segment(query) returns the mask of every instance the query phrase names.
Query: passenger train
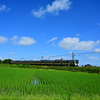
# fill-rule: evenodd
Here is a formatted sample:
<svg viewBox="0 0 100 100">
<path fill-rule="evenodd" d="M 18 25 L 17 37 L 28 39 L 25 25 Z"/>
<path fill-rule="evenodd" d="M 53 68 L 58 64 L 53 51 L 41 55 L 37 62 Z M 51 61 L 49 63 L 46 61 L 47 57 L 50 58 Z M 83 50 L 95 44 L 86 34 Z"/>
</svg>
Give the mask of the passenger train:
<svg viewBox="0 0 100 100">
<path fill-rule="evenodd" d="M 32 61 L 27 60 L 21 61 L 11 61 L 10 64 L 25 64 L 36 65 L 40 65 L 53 66 L 78 66 L 79 64 L 79 60 L 64 60 L 60 59 L 62 60 L 46 60 Z"/>
</svg>

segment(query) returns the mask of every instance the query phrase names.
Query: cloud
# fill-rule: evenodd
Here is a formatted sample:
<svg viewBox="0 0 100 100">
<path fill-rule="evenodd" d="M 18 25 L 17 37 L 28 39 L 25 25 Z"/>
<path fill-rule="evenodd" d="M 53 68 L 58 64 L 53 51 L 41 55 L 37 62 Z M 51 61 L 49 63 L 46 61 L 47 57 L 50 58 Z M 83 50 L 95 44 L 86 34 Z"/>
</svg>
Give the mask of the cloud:
<svg viewBox="0 0 100 100">
<path fill-rule="evenodd" d="M 45 51 L 45 53 L 48 53 L 48 51 Z"/>
<path fill-rule="evenodd" d="M 68 10 L 70 7 L 71 2 L 68 0 L 56 0 L 51 4 L 53 5 L 49 5 L 48 3 L 47 8 L 47 12 L 51 13 L 58 14 L 59 11 L 62 10 Z"/>
<path fill-rule="evenodd" d="M 89 59 L 94 60 L 99 60 L 99 58 L 97 57 L 92 56 L 90 57 L 89 58 Z"/>
<path fill-rule="evenodd" d="M 80 34 L 76 34 L 76 36 L 80 36 Z"/>
<path fill-rule="evenodd" d="M 58 44 L 58 45 L 60 48 L 68 50 L 68 49 L 75 50 L 81 50 L 85 51 L 88 50 L 92 50 L 95 45 L 97 45 L 97 40 L 96 42 L 94 41 L 80 41 L 80 39 L 75 37 L 73 38 L 69 37 L 67 38 L 63 38 Z"/>
<path fill-rule="evenodd" d="M 6 43 L 8 40 L 6 37 L 0 36 L 0 44 Z"/>
<path fill-rule="evenodd" d="M 41 17 L 43 17 L 44 14 L 45 16 L 46 10 L 42 9 L 44 8 L 42 7 L 37 11 L 33 9 L 31 13 L 33 13 L 31 14 L 38 18 Z"/>
<path fill-rule="evenodd" d="M 66 10 L 70 9 L 71 2 L 69 1 L 71 0 L 54 0 L 56 1 L 52 2 L 51 6 L 49 3 L 44 10 L 43 6 L 42 8 L 41 6 L 38 11 L 33 9 L 31 13 L 32 13 L 33 16 L 38 17 L 36 18 L 42 17 L 46 14 L 50 14 L 57 15 L 60 13 L 58 12 L 62 10 Z"/>
<path fill-rule="evenodd" d="M 57 39 L 57 37 L 55 37 L 51 39 L 46 43 L 52 42 Z"/>
<path fill-rule="evenodd" d="M 14 36 L 14 37 L 9 40 L 12 40 L 13 42 L 13 44 L 17 44 L 18 36 Z"/>
<path fill-rule="evenodd" d="M 10 10 L 11 9 L 6 7 L 8 6 L 4 5 L 0 5 L 0 12 L 4 12 L 2 11 L 9 12 Z"/>
<path fill-rule="evenodd" d="M 14 53 L 12 52 L 10 52 L 9 55 L 14 55 Z"/>
<path fill-rule="evenodd" d="M 0 61 L 1 60 L 4 58 L 0 57 Z"/>
<path fill-rule="evenodd" d="M 53 42 L 52 41 L 52 46 L 56 46 L 57 45 Z"/>
<path fill-rule="evenodd" d="M 18 36 L 14 36 L 14 37 L 10 39 L 13 41 L 13 44 L 21 45 L 26 46 L 34 44 L 36 42 L 33 38 L 29 37 L 21 37 L 19 38 Z"/>
<path fill-rule="evenodd" d="M 97 52 L 100 52 L 100 48 L 97 48 L 93 51 Z"/>
<path fill-rule="evenodd" d="M 22 45 L 27 46 L 35 43 L 36 42 L 33 38 L 27 37 L 21 37 L 21 38 L 18 43 L 20 45 Z"/>
<path fill-rule="evenodd" d="M 97 41 L 95 42 L 100 45 L 100 40 L 99 40 Z"/>
</svg>

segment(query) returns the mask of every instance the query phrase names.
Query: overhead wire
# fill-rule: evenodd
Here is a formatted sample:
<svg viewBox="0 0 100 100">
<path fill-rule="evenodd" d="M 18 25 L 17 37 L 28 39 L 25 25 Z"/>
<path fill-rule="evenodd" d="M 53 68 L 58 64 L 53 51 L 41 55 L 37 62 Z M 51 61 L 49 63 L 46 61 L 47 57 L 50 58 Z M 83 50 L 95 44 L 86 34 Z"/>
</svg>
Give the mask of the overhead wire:
<svg viewBox="0 0 100 100">
<path fill-rule="evenodd" d="M 57 55 L 46 56 L 34 57 L 26 57 L 14 58 L 15 59 L 39 59 L 40 58 L 41 60 L 41 57 L 46 58 L 50 58 L 63 56 L 67 56 L 67 55 L 71 56 L 73 54 L 71 53 L 69 54 Z M 79 54 L 77 55 L 85 54 L 89 54 L 100 53 L 100 52 L 86 52 L 84 53 L 74 53 L 75 55 Z"/>
</svg>

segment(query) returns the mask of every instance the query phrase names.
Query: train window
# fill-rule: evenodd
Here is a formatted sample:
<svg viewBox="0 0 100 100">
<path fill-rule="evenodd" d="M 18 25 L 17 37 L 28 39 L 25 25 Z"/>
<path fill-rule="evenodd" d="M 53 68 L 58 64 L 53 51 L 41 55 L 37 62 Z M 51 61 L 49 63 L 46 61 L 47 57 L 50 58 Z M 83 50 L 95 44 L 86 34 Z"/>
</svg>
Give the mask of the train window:
<svg viewBox="0 0 100 100">
<path fill-rule="evenodd" d="M 71 63 L 75 63 L 72 61 L 68 62 Z"/>
<path fill-rule="evenodd" d="M 59 63 L 59 61 L 57 61 L 54 63 Z"/>
<path fill-rule="evenodd" d="M 66 63 L 66 61 L 63 61 L 63 63 Z"/>
<path fill-rule="evenodd" d="M 77 63 L 79 63 L 79 61 L 77 60 L 74 61 Z"/>
</svg>

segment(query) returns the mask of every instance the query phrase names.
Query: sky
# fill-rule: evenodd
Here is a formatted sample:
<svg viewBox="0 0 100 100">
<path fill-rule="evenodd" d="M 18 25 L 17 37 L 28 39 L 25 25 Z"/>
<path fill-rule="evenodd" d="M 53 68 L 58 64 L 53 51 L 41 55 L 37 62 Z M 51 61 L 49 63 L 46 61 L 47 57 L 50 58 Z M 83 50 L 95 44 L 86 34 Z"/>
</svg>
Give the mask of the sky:
<svg viewBox="0 0 100 100">
<path fill-rule="evenodd" d="M 0 59 L 4 60 L 10 58 L 14 60 L 40 60 L 42 59 L 47 60 L 60 59 L 62 58 L 67 60 L 71 60 L 72 58 L 72 53 L 74 53 L 74 59 L 78 59 L 79 61 L 79 65 L 91 64 L 92 65 L 100 66 L 100 0 L 43 0 L 45 1 L 39 0 L 0 0 L 0 52 Z"/>
</svg>

